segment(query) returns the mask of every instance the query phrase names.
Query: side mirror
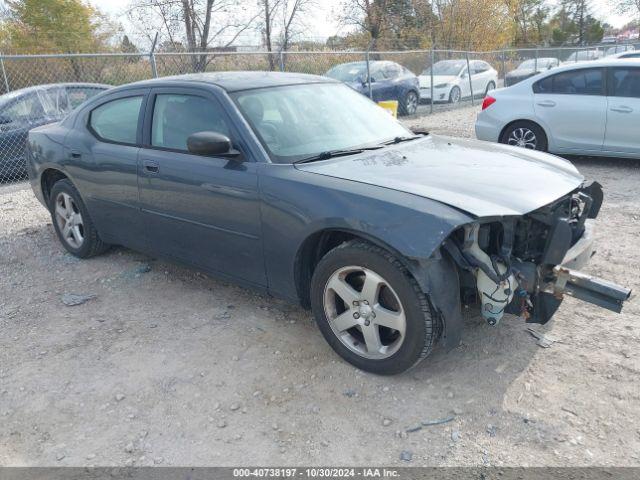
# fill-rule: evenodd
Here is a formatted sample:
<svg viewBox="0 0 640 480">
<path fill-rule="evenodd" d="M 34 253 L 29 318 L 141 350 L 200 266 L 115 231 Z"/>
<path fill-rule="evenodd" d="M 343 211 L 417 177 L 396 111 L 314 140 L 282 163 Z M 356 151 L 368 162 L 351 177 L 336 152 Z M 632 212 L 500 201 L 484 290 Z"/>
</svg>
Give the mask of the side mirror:
<svg viewBox="0 0 640 480">
<path fill-rule="evenodd" d="M 187 140 L 187 147 L 189 152 L 195 154 L 209 156 L 218 156 L 236 158 L 240 158 L 240 152 L 232 148 L 231 140 L 225 135 L 217 132 L 209 131 L 197 132 L 189 136 Z"/>
</svg>

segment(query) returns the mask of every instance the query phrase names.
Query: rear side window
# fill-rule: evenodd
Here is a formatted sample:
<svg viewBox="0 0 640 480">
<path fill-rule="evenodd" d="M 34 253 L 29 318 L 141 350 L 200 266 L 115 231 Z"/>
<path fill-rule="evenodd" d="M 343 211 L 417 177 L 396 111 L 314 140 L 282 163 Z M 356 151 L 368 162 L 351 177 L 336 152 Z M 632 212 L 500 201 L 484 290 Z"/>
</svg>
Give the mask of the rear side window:
<svg viewBox="0 0 640 480">
<path fill-rule="evenodd" d="M 609 84 L 609 96 L 620 97 L 640 98 L 640 68 L 614 68 L 610 69 Z"/>
<path fill-rule="evenodd" d="M 230 136 L 230 130 L 225 120 L 222 108 L 218 103 L 205 98 L 193 95 L 175 94 L 157 94 L 154 106 L 152 125 L 152 146 L 187 151 L 187 138 L 194 133 L 205 131 L 211 131 Z"/>
<path fill-rule="evenodd" d="M 604 74 L 602 69 L 597 69 L 581 69 L 562 72 L 545 78 L 539 81 L 534 84 L 534 92 L 541 94 L 558 94 L 581 95 L 603 95 L 603 80 Z"/>
<path fill-rule="evenodd" d="M 110 101 L 99 106 L 91 112 L 89 124 L 94 133 L 99 137 L 104 140 L 112 142 L 130 144 L 135 144 L 136 140 L 139 117 L 143 96 L 134 96 Z"/>
</svg>

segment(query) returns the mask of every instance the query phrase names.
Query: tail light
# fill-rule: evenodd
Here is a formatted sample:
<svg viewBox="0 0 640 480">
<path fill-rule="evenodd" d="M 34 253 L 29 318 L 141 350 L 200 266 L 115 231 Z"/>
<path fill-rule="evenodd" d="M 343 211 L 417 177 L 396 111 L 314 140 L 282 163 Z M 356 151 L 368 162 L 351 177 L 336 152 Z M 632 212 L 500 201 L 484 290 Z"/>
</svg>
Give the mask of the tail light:
<svg viewBox="0 0 640 480">
<path fill-rule="evenodd" d="M 486 109 L 496 102 L 496 100 L 494 97 L 490 96 L 487 95 L 484 99 L 482 105 L 482 110 L 484 110 Z"/>
</svg>

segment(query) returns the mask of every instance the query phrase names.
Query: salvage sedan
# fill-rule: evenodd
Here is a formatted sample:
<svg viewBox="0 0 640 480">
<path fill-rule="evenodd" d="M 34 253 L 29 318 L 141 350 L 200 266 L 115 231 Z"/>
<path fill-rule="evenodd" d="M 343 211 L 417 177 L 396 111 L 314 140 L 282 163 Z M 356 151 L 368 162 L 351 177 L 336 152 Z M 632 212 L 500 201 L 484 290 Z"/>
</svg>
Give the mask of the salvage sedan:
<svg viewBox="0 0 640 480">
<path fill-rule="evenodd" d="M 324 337 L 338 354 L 362 370 L 392 375 L 412 367 L 429 354 L 441 337 L 448 349 L 460 344 L 463 326 L 461 306 L 475 303 L 488 323 L 496 326 L 506 311 L 531 322 L 546 323 L 560 305 L 563 292 L 618 312 L 630 291 L 576 271 L 593 253 L 592 221 L 600 210 L 602 191 L 598 183 L 586 182 L 570 163 L 550 155 L 499 145 L 412 132 L 368 99 L 339 82 L 318 76 L 278 73 L 242 72 L 200 74 L 158 79 L 115 88 L 89 102 L 57 124 L 36 128 L 29 133 L 29 172 L 34 193 L 49 210 L 60 241 L 69 252 L 81 258 L 94 256 L 117 244 L 190 265 L 207 272 L 310 307 Z M 532 188 L 523 188 L 516 180 L 523 177 Z"/>
</svg>

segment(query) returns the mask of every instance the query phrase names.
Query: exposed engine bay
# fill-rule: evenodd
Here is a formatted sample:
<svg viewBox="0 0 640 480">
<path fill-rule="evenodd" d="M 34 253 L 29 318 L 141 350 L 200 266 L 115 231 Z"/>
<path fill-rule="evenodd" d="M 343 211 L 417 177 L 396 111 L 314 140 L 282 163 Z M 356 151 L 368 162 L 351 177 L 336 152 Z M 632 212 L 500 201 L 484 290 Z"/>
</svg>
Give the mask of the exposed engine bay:
<svg viewBox="0 0 640 480">
<path fill-rule="evenodd" d="M 460 273 L 461 300 L 465 305 L 479 303 L 482 316 L 491 325 L 497 325 L 505 313 L 515 314 L 531 323 L 546 323 L 558 308 L 565 294 L 584 300 L 620 313 L 624 301 L 630 296 L 630 290 L 575 270 L 585 264 L 595 252 L 591 233 L 592 221 L 598 215 L 602 202 L 602 187 L 593 181 L 550 204 L 521 217 L 482 218 L 457 230 L 443 245 L 457 265 Z"/>
</svg>

